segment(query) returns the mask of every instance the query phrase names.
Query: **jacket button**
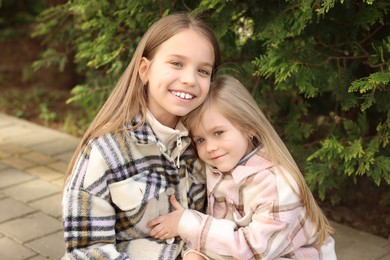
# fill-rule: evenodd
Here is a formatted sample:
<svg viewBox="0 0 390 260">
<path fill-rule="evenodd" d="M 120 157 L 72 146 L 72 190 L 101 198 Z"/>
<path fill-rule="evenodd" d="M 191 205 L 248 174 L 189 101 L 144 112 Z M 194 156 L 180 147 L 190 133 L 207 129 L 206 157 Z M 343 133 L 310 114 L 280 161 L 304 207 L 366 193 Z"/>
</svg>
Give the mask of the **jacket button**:
<svg viewBox="0 0 390 260">
<path fill-rule="evenodd" d="M 165 240 L 167 244 L 173 244 L 173 243 L 175 240 L 175 238 L 170 238 Z"/>
<path fill-rule="evenodd" d="M 175 188 L 171 186 L 166 189 L 166 194 L 169 196 L 173 195 L 174 193 L 175 195 Z"/>
</svg>

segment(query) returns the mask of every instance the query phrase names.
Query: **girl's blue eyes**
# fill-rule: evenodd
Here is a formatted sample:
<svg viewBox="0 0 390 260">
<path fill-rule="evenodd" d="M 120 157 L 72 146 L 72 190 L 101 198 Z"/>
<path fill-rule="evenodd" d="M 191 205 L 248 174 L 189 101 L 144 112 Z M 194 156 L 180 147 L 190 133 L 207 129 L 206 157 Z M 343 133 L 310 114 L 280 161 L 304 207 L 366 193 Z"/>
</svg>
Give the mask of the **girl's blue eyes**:
<svg viewBox="0 0 390 260">
<path fill-rule="evenodd" d="M 182 64 L 180 62 L 174 61 L 170 63 L 173 65 L 182 67 Z"/>
<path fill-rule="evenodd" d="M 193 140 L 195 141 L 194 142 L 199 145 L 205 142 L 205 138 L 198 138 Z M 217 137 L 222 135 L 223 133 L 223 131 L 216 131 L 215 133 L 214 131 L 214 136 L 218 136 Z"/>
<path fill-rule="evenodd" d="M 199 138 L 195 140 L 195 143 L 198 144 L 202 144 L 203 143 L 205 139 L 203 138 Z"/>
<path fill-rule="evenodd" d="M 210 71 L 209 71 L 205 69 L 199 69 L 198 72 L 205 75 L 209 75 L 211 74 Z M 176 61 L 172 61 L 171 64 L 178 67 L 183 67 L 183 64 L 180 62 Z"/>
<path fill-rule="evenodd" d="M 202 69 L 200 69 L 199 72 L 206 75 L 210 75 L 210 72 L 206 70 Z"/>
</svg>

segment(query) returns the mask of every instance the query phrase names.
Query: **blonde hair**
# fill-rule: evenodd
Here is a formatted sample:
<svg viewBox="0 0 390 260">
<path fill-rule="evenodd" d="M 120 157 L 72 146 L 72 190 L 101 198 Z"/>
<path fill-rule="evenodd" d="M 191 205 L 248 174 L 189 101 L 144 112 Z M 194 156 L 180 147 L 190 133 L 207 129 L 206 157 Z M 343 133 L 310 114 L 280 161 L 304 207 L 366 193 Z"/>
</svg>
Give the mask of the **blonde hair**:
<svg viewBox="0 0 390 260">
<path fill-rule="evenodd" d="M 236 79 L 230 76 L 222 75 L 217 77 L 211 85 L 209 93 L 204 102 L 201 106 L 191 112 L 182 119 L 185 126 L 191 129 L 200 124 L 203 115 L 209 108 L 211 104 L 217 106 L 219 111 L 234 125 L 239 129 L 252 136 L 263 146 L 264 156 L 276 165 L 284 167 L 291 175 L 299 187 L 297 193 L 300 197 L 310 219 L 318 229 L 320 246 L 329 235 L 334 232 L 329 222 L 317 204 L 309 188 L 306 183 L 302 174 L 287 148 L 279 136 L 258 106 L 256 102 L 245 87 Z"/>
<path fill-rule="evenodd" d="M 94 119 L 86 131 L 74 153 L 70 161 L 65 178 L 65 183 L 73 170 L 77 157 L 89 140 L 110 132 L 115 132 L 123 130 L 128 122 L 138 114 L 141 114 L 141 124 L 145 123 L 145 118 L 147 107 L 147 98 L 145 88 L 139 74 L 138 70 L 140 66 L 142 57 L 152 60 L 160 45 L 175 35 L 187 29 L 191 29 L 208 39 L 213 49 L 214 59 L 213 74 L 220 63 L 220 52 L 218 42 L 212 31 L 207 24 L 197 17 L 187 13 L 175 13 L 162 18 L 155 22 L 146 32 L 139 43 L 128 66 L 117 83 L 111 94 Z"/>
</svg>

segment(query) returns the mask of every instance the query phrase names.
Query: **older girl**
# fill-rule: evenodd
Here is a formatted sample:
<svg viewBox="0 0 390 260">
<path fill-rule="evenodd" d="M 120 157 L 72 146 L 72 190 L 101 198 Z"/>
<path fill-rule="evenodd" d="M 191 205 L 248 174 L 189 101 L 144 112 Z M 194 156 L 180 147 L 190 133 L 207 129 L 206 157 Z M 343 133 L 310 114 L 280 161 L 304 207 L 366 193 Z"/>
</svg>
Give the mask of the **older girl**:
<svg viewBox="0 0 390 260">
<path fill-rule="evenodd" d="M 208 94 L 212 75 L 220 60 L 218 43 L 210 29 L 200 20 L 188 14 L 173 14 L 159 20 L 149 28 L 140 42 L 128 67 L 120 79 L 112 93 L 86 132 L 70 163 L 63 198 L 63 216 L 66 251 L 64 259 L 174 259 L 179 256 L 184 243 L 179 240 L 165 242 L 157 241 L 148 235 L 147 221 L 170 211 L 169 195 L 175 194 L 183 205 L 192 209 L 202 210 L 204 205 L 205 186 L 196 163 L 196 156 L 191 148 L 187 130 L 180 122 L 180 118 L 199 106 Z"/>
</svg>

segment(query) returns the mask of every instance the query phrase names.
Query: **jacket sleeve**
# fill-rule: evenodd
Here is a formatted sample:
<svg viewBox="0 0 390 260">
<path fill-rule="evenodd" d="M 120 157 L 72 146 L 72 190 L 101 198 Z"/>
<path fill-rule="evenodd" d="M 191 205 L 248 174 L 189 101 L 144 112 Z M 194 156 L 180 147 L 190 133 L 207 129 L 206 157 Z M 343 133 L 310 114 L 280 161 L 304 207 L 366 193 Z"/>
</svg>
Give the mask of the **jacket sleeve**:
<svg viewBox="0 0 390 260">
<path fill-rule="evenodd" d="M 249 206 L 246 210 L 245 216 L 233 220 L 219 219 L 191 210 L 186 210 L 179 224 L 179 235 L 186 242 L 188 247 L 206 254 L 213 259 L 257 259 L 275 259 L 276 257 L 285 255 L 289 252 L 294 251 L 291 248 L 294 231 L 300 230 L 300 223 L 305 221 L 300 218 L 302 212 L 302 208 L 298 200 L 289 198 L 288 203 L 284 205 L 280 204 L 282 199 L 275 184 L 275 179 L 273 174 L 264 174 L 266 179 L 255 181 L 245 187 L 242 192 L 247 194 L 244 196 L 249 200 L 244 203 Z M 290 192 L 284 192 L 292 197 Z"/>
<path fill-rule="evenodd" d="M 66 253 L 63 259 L 129 259 L 126 254 L 118 252 L 115 246 L 115 210 L 110 202 L 110 198 L 107 184 L 104 175 L 107 168 L 105 160 L 97 147 L 87 148 L 81 154 L 75 168 L 65 189 L 62 203 L 63 213 L 64 235 L 66 249 Z"/>
<path fill-rule="evenodd" d="M 253 221 L 248 227 L 237 227 L 234 221 L 222 219 L 217 219 L 198 212 L 187 212 L 181 225 L 179 233 L 180 237 L 186 242 L 188 247 L 204 253 L 213 259 L 243 259 L 251 259 L 256 256 L 261 256 L 261 259 L 273 259 L 272 255 L 276 252 L 269 251 L 268 243 L 276 232 L 281 232 L 288 224 L 270 219 L 262 219 L 264 226 L 263 232 L 258 232 L 259 228 L 263 228 L 259 221 Z M 274 243 L 271 248 L 280 250 Z M 289 243 L 283 243 L 283 240 L 279 240 L 281 246 Z"/>
</svg>

